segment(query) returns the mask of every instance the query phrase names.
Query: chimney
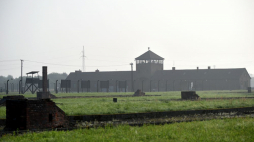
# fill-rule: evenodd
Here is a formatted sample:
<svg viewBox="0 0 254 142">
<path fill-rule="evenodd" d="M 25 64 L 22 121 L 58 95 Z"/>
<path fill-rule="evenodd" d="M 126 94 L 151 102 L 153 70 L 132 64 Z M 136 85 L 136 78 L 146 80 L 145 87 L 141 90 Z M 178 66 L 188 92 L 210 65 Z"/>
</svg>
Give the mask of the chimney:
<svg viewBox="0 0 254 142">
<path fill-rule="evenodd" d="M 172 70 L 175 70 L 175 67 L 172 67 Z"/>
<path fill-rule="evenodd" d="M 42 69 L 42 92 L 37 92 L 37 99 L 50 99 L 50 94 L 47 90 L 48 86 L 47 73 L 47 66 L 43 66 Z"/>
<path fill-rule="evenodd" d="M 209 69 L 211 69 L 209 65 L 208 68 Z"/>
<path fill-rule="evenodd" d="M 42 83 L 43 81 L 42 85 L 43 93 L 46 93 L 47 91 L 47 86 L 48 86 L 47 82 L 48 84 L 47 79 L 47 66 L 43 66 L 43 75 L 42 79 L 43 77 Z"/>
</svg>

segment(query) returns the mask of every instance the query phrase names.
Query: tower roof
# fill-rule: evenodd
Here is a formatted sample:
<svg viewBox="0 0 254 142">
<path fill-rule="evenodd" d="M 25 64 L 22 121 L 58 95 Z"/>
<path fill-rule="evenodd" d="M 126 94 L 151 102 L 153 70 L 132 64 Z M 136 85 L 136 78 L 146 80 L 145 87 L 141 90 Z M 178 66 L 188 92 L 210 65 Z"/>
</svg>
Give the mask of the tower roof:
<svg viewBox="0 0 254 142">
<path fill-rule="evenodd" d="M 134 59 L 137 60 L 163 60 L 165 59 L 161 57 L 150 50 L 148 50 L 148 51 L 136 58 Z"/>
</svg>

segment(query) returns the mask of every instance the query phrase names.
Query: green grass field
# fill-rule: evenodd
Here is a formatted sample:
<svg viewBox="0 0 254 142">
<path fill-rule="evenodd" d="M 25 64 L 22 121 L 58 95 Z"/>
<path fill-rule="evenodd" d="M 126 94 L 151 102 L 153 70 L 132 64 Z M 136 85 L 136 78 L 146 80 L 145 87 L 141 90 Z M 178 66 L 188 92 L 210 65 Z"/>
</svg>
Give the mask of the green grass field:
<svg viewBox="0 0 254 142">
<path fill-rule="evenodd" d="M 57 99 L 52 100 L 68 115 L 79 115 L 102 114 L 129 113 L 147 112 L 158 111 L 167 111 L 184 110 L 207 109 L 225 108 L 242 107 L 249 107 L 254 106 L 254 99 L 239 99 L 225 100 L 221 99 L 217 100 L 212 100 L 190 101 L 175 101 L 170 99 L 180 99 L 180 91 L 173 92 L 150 92 L 146 95 L 160 95 L 162 96 L 139 97 L 118 97 L 118 102 L 113 104 L 112 97 L 100 98 L 79 98 Z M 201 98 L 216 98 L 239 97 L 254 97 L 254 93 L 245 93 L 243 92 L 239 93 L 222 91 L 223 92 L 211 91 L 200 91 L 196 93 L 198 93 Z M 66 96 L 64 95 L 72 96 L 76 96 L 80 95 L 85 96 L 94 96 L 117 95 L 132 95 L 132 93 L 129 92 L 125 93 L 72 93 L 68 94 L 62 93 L 57 94 L 57 96 Z M 5 118 L 6 114 L 5 107 L 0 107 L 0 118 Z M 28 94 L 26 96 L 34 96 L 36 95 Z"/>
<path fill-rule="evenodd" d="M 36 133 L 28 133 L 16 136 L 8 135 L 3 136 L 0 140 L 1 141 L 25 142 L 32 141 L 47 142 L 52 141 L 56 142 L 71 141 L 79 142 L 84 141 L 99 141 L 101 142 L 108 141 L 112 142 L 117 141 L 130 141 L 134 142 L 141 141 L 159 141 L 157 142 L 166 141 L 180 142 L 193 141 L 193 142 L 200 141 L 221 141 L 232 142 L 247 141 L 249 142 L 254 141 L 254 118 L 234 118 L 232 119 L 215 120 L 205 121 L 189 122 L 177 123 L 165 125 L 151 125 L 140 127 L 132 127 L 127 125 L 110 128 L 86 129 L 79 129 L 71 131 L 52 131 Z"/>
<path fill-rule="evenodd" d="M 223 108 L 244 107 L 249 107 L 254 106 L 254 99 L 249 99 L 229 100 L 218 100 L 208 101 L 204 100 L 200 101 L 184 101 L 156 100 L 156 99 L 150 100 L 151 98 L 123 98 L 119 98 L 117 103 L 113 103 L 112 98 L 105 98 L 99 99 L 101 98 L 91 99 L 83 99 L 59 99 L 54 100 L 61 109 L 64 110 L 67 115 L 77 115 L 100 114 L 104 114 L 127 113 L 149 112 L 158 111 L 165 111 L 186 110 L 209 109 Z M 151 101 L 147 101 L 147 99 Z"/>
<path fill-rule="evenodd" d="M 254 119 L 249 117 L 245 118 L 221 119 L 207 121 L 178 123 L 166 125 L 151 125 L 140 127 L 131 127 L 127 125 L 124 125 L 111 128 L 85 129 L 81 129 L 70 131 L 54 131 L 34 133 L 30 133 L 14 136 L 10 135 L 6 135 L 1 138 L 0 141 L 20 141 L 18 142 L 27 141 L 178 141 L 247 141 L 254 141 Z M 180 91 L 176 91 L 174 92 L 149 92 L 145 95 L 160 95 L 162 96 L 138 97 L 118 97 L 118 102 L 114 103 L 112 99 L 114 97 L 94 98 L 79 98 L 57 99 L 52 100 L 68 115 L 78 115 L 101 114 L 128 113 L 148 112 L 157 111 L 191 110 L 202 109 L 230 108 L 235 107 L 247 107 L 254 106 L 254 99 L 230 99 L 226 100 L 222 98 L 235 97 L 254 97 L 254 93 L 246 93 L 246 91 L 197 91 L 197 94 L 202 98 L 221 98 L 217 100 L 182 101 L 176 101 L 171 99 L 181 99 Z M 119 95 L 130 95 L 134 94 L 130 92 L 124 93 L 71 93 L 67 94 L 65 93 L 53 94 L 58 97 L 67 96 L 96 96 Z M 6 107 L 0 107 L 0 118 L 6 118 Z M 24 97 L 36 97 L 36 94 L 25 94 Z"/>
<path fill-rule="evenodd" d="M 214 97 L 218 98 L 223 97 L 254 97 L 254 93 L 245 93 L 248 91 L 244 90 L 225 91 L 218 90 L 220 91 L 196 91 L 197 94 L 202 98 L 209 98 Z M 98 96 L 117 95 L 132 95 L 135 93 L 131 92 L 96 92 L 70 93 L 61 93 L 55 94 L 55 92 L 50 92 L 54 95 L 58 97 L 71 96 Z M 173 99 L 180 99 L 181 97 L 181 92 L 179 91 L 172 91 L 168 92 L 145 92 L 147 96 L 148 95 L 161 95 L 164 97 L 170 98 Z M 22 94 L 27 98 L 34 97 L 36 97 L 36 92 L 34 95 L 28 92 L 26 94 Z M 19 95 L 18 92 L 9 92 L 8 96 L 9 95 Z M 4 92 L 0 93 L 0 98 L 3 98 L 3 96 L 7 96 Z"/>
</svg>

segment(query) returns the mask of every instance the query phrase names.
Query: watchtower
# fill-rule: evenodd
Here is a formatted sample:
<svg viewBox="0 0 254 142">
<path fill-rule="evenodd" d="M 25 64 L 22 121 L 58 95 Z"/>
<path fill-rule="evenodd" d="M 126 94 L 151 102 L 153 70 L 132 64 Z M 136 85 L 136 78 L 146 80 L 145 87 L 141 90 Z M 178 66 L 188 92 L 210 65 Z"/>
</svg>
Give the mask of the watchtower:
<svg viewBox="0 0 254 142">
<path fill-rule="evenodd" d="M 135 57 L 136 65 L 136 71 L 139 75 L 141 78 L 145 78 L 150 79 L 150 78 L 155 72 L 159 70 L 163 70 L 163 64 L 164 58 L 161 57 L 153 52 L 148 48 L 148 51 L 136 58 Z"/>
<path fill-rule="evenodd" d="M 27 76 L 25 84 L 25 89 L 23 93 L 24 93 L 29 90 L 30 90 L 33 95 L 39 88 L 38 87 L 39 78 L 38 73 L 40 71 L 32 71 L 28 73 L 27 74 L 26 72 Z M 37 78 L 34 78 L 34 74 L 37 74 Z M 28 75 L 32 75 L 32 77 L 28 77 Z"/>
</svg>

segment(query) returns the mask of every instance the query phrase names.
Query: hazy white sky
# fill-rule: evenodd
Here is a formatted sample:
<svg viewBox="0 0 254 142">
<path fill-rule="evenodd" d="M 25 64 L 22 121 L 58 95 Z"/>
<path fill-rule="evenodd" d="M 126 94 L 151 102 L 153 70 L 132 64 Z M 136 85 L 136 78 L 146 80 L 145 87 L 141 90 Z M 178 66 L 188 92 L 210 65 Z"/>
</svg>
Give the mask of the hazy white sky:
<svg viewBox="0 0 254 142">
<path fill-rule="evenodd" d="M 146 52 L 149 46 L 152 51 L 165 58 L 164 69 L 171 69 L 174 61 L 176 69 L 195 69 L 198 65 L 200 69 L 209 67 L 216 68 L 246 68 L 250 74 L 254 74 L 254 0 L 161 0 L 108 0 L 104 1 L 88 0 L 73 1 L 67 0 L 45 0 L 41 1 L 29 0 L 0 0 L 0 75 L 6 76 L 10 74 L 17 78 L 20 74 L 20 59 L 24 59 L 24 73 L 32 71 L 41 71 L 44 65 L 48 66 L 48 72 L 64 72 L 69 73 L 82 68 L 82 63 L 81 52 L 84 45 L 85 49 L 85 71 L 93 71 L 97 69 L 103 71 L 130 70 L 129 63 L 134 62 L 134 58 Z"/>
</svg>

